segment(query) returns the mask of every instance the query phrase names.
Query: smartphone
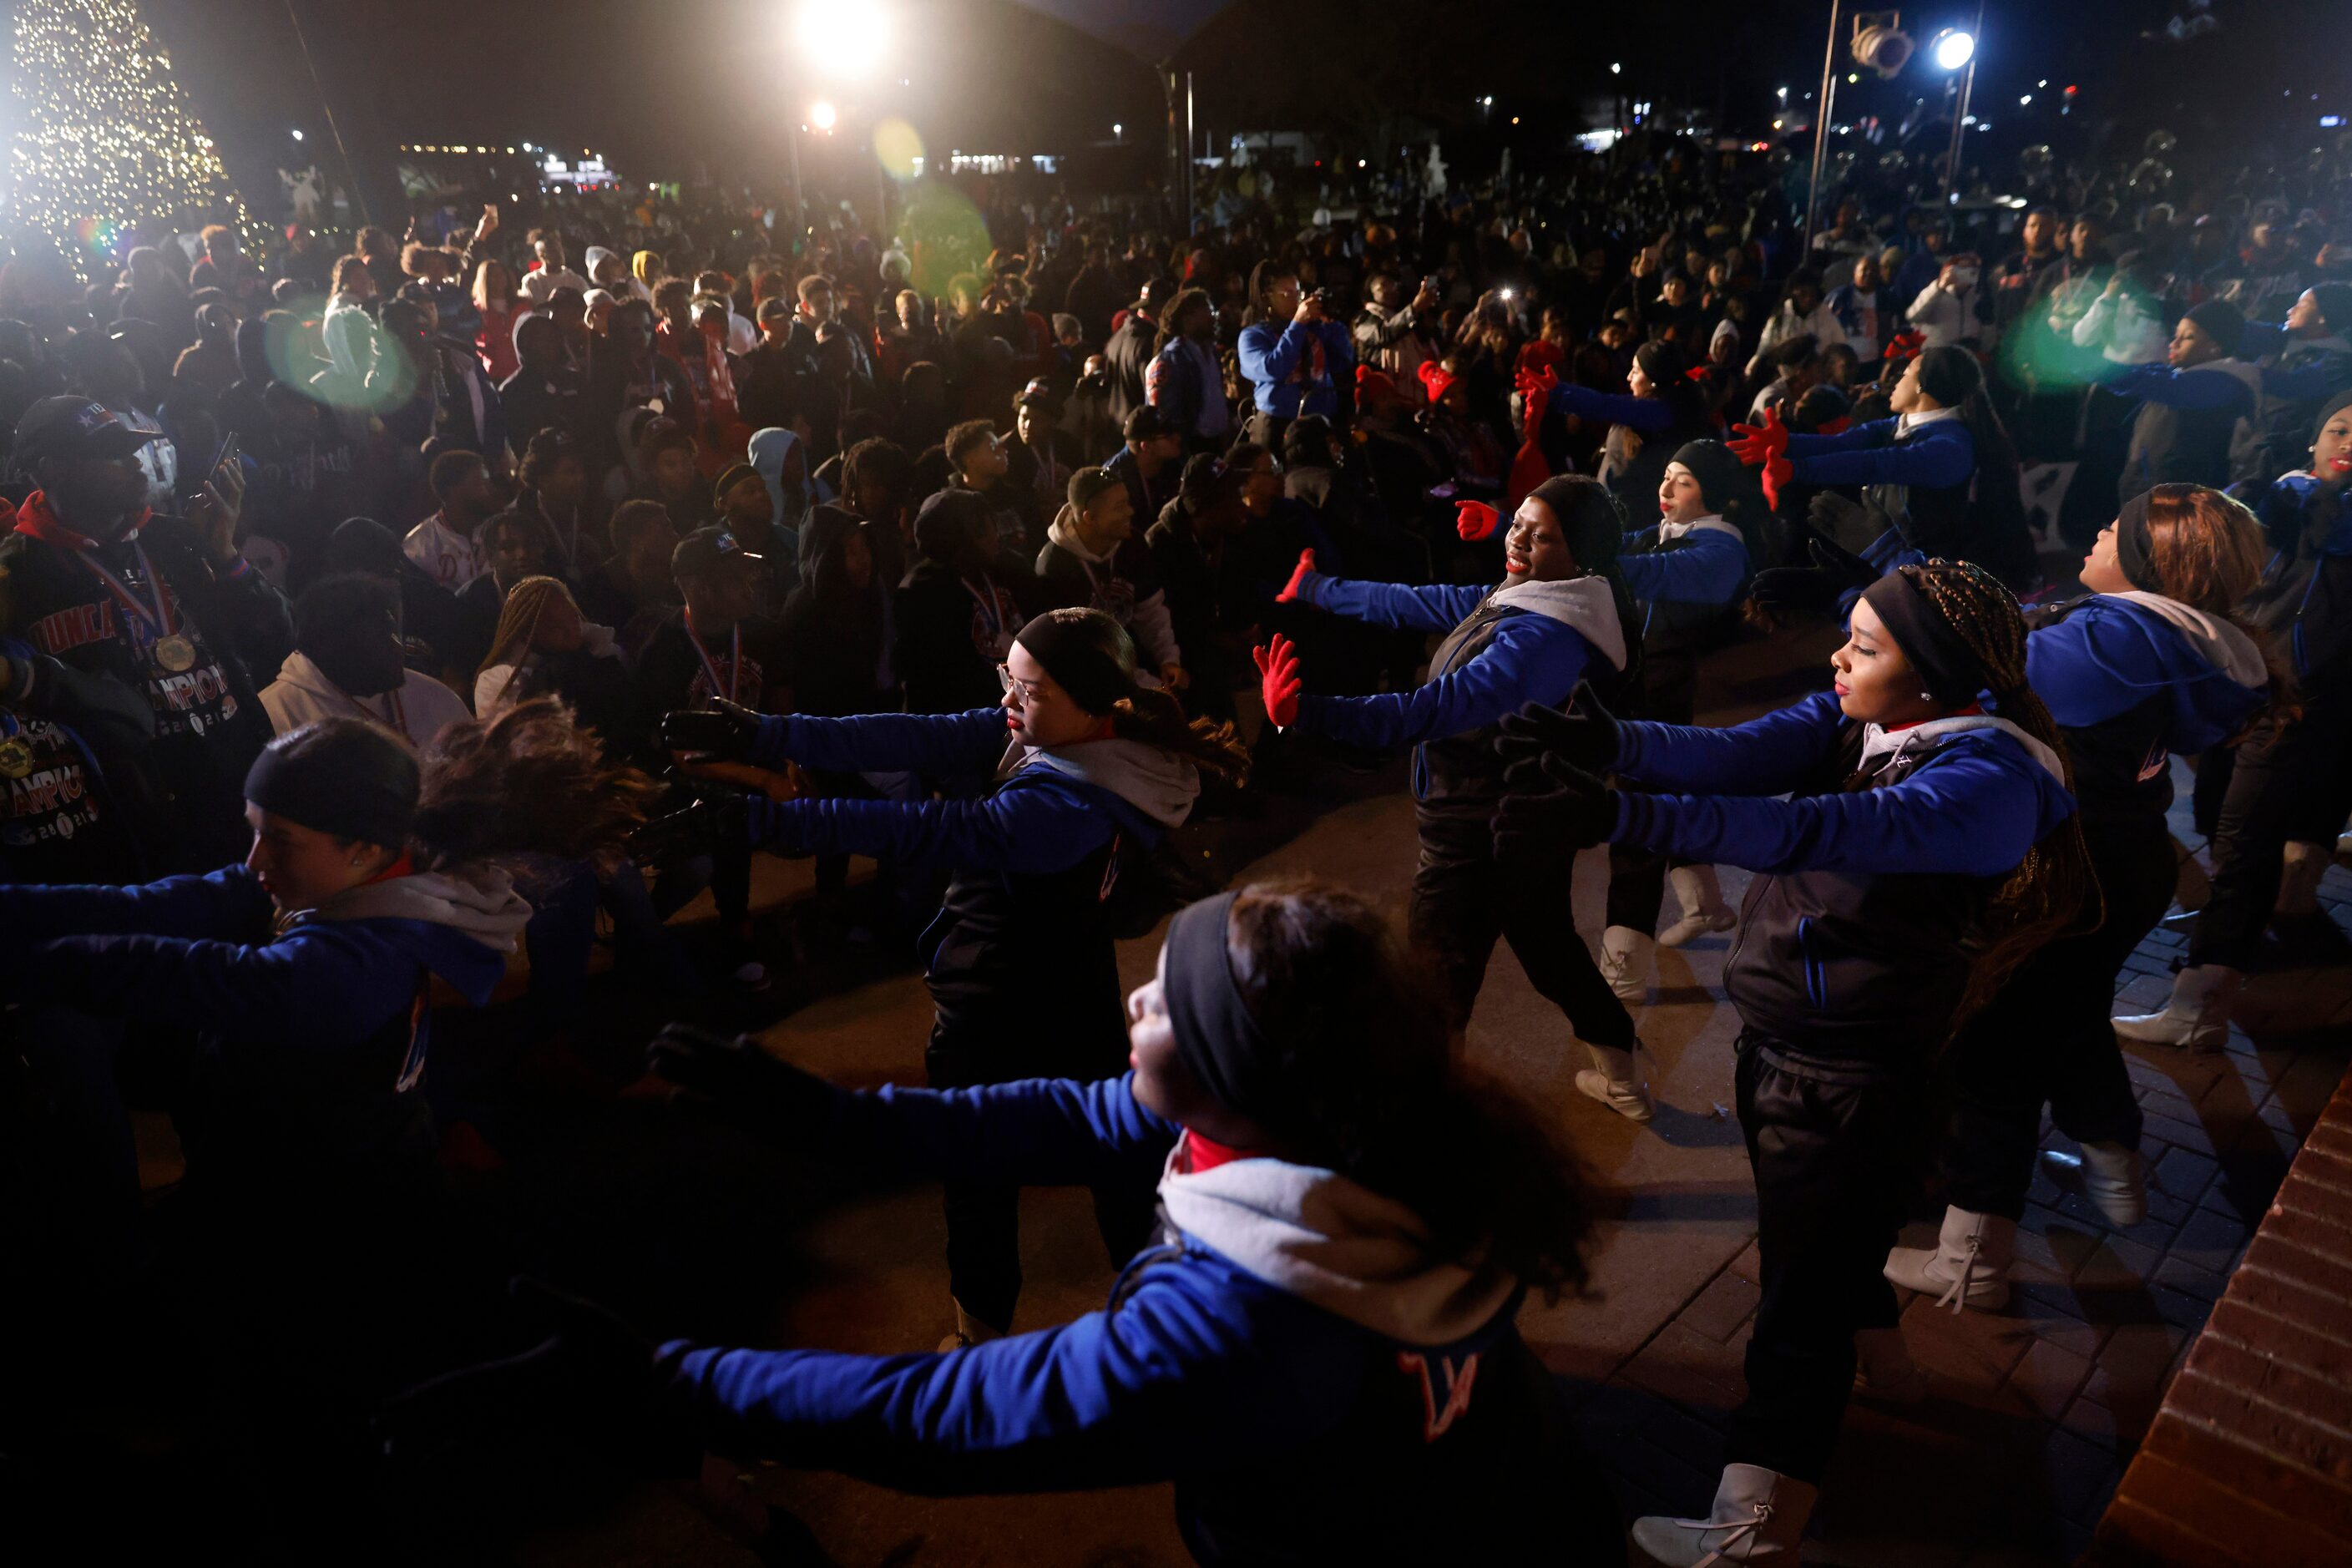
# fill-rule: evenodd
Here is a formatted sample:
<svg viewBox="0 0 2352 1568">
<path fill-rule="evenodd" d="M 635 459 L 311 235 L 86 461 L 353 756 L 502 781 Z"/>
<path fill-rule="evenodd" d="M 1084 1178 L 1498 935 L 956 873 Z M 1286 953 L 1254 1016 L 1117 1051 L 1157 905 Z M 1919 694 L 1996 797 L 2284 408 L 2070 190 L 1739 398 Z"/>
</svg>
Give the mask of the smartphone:
<svg viewBox="0 0 2352 1568">
<path fill-rule="evenodd" d="M 207 480 L 219 474 L 228 466 L 240 463 L 241 454 L 238 443 L 238 433 L 232 430 L 224 438 L 219 454 L 207 470 Z"/>
</svg>

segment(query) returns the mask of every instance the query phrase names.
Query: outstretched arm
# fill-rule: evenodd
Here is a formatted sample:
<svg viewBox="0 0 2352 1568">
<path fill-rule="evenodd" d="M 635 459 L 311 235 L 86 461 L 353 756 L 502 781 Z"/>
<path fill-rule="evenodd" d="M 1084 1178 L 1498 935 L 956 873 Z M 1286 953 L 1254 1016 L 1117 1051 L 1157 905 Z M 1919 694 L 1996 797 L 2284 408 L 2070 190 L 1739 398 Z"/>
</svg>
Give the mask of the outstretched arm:
<svg viewBox="0 0 2352 1568">
<path fill-rule="evenodd" d="M 1669 427 L 1674 417 L 1672 409 L 1663 399 L 1606 394 L 1575 384 L 1562 383 L 1552 393 L 1553 407 L 1585 419 L 1622 424 L 1644 435 L 1654 435 Z"/>
<path fill-rule="evenodd" d="M 750 843 L 785 853 L 852 853 L 913 865 L 1038 874 L 1066 869 L 1113 838 L 1118 827 L 1107 813 L 1051 779 L 1024 780 L 977 800 L 935 800 L 909 803 L 845 798 L 801 799 L 779 803 L 756 795 L 747 801 Z"/>
<path fill-rule="evenodd" d="M 1835 748 L 1843 719 L 1833 694 L 1819 693 L 1790 706 L 1734 727 L 1717 728 L 1622 721 L 1612 772 L 1647 789 L 1672 792 L 1689 791 L 1720 795 L 1779 795 L 1795 788 L 1816 772 Z"/>
<path fill-rule="evenodd" d="M 762 720 L 748 758 L 756 765 L 772 769 L 790 760 L 810 767 L 838 771 L 905 771 L 942 774 L 992 764 L 1006 748 L 1007 733 L 1003 710 L 991 708 L 948 715 L 877 714 L 838 719 L 793 715 Z"/>
<path fill-rule="evenodd" d="M 1447 738 L 1487 726 L 1528 703 L 1559 704 L 1572 691 L 1589 659 L 1589 646 L 1574 632 L 1537 616 L 1524 616 L 1504 622 L 1486 648 L 1459 668 L 1409 691 L 1357 698 L 1304 696 L 1299 699 L 1298 726 L 1353 745 L 1388 748 Z"/>
<path fill-rule="evenodd" d="M 1307 572 L 1297 579 L 1297 599 L 1338 615 L 1376 625 L 1404 629 L 1449 632 L 1482 603 L 1492 589 L 1471 585 L 1437 584 L 1420 586 L 1338 578 Z"/>
<path fill-rule="evenodd" d="M 1806 869 L 1995 875 L 2012 869 L 2035 843 L 2041 815 L 2037 786 L 2011 766 L 1987 757 L 1962 755 L 1925 765 L 1901 783 L 1880 788 L 1781 800 L 1754 796 L 1620 795 L 1614 840 L 1697 861 L 1714 861 L 1775 874 Z"/>
</svg>

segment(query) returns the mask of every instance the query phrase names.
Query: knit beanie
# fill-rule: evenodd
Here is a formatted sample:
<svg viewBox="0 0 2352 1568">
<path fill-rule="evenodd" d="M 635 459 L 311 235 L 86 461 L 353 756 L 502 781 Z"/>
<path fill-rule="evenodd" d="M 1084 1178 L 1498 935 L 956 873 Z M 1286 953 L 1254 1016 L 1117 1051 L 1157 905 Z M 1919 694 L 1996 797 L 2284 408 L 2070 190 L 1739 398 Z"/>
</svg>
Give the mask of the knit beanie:
<svg viewBox="0 0 2352 1568">
<path fill-rule="evenodd" d="M 2352 389 L 2348 389 L 2337 395 L 2324 405 L 2314 426 L 2313 440 L 2315 444 L 2331 418 L 2343 410 L 2352 406 Z"/>
<path fill-rule="evenodd" d="M 1920 388 L 1944 407 L 1958 407 L 1972 394 L 1983 388 L 1983 374 L 1973 355 L 1964 349 L 1949 345 L 1924 351 L 1918 357 Z"/>
<path fill-rule="evenodd" d="M 1685 468 L 1699 483 L 1705 503 L 1710 512 L 1720 516 L 1730 503 L 1745 495 L 1748 486 L 1748 470 L 1723 442 L 1708 439 L 1689 441 L 1675 450 L 1671 460 Z"/>
<path fill-rule="evenodd" d="M 2187 317 L 2219 344 L 2225 355 L 2236 355 L 2242 346 L 2245 330 L 2244 317 L 2236 307 L 2224 300 L 2209 300 L 2188 310 Z"/>
<path fill-rule="evenodd" d="M 1634 361 L 1650 381 L 1662 388 L 1673 385 L 1683 378 L 1689 368 L 1687 358 L 1677 345 L 1662 339 L 1654 339 L 1644 342 L 1634 352 Z"/>
</svg>

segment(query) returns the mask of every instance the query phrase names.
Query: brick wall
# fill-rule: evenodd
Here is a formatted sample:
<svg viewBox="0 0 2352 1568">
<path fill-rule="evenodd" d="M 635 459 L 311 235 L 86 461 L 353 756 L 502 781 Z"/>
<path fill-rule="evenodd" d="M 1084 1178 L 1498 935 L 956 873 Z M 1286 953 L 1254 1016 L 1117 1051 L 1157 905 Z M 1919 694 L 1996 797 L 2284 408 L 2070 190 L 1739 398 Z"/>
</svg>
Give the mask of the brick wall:
<svg viewBox="0 0 2352 1568">
<path fill-rule="evenodd" d="M 2352 1076 L 2338 1084 L 2170 1388 L 2082 1561 L 2089 1568 L 2240 1568 L 2245 1564 L 2352 1564 Z"/>
</svg>

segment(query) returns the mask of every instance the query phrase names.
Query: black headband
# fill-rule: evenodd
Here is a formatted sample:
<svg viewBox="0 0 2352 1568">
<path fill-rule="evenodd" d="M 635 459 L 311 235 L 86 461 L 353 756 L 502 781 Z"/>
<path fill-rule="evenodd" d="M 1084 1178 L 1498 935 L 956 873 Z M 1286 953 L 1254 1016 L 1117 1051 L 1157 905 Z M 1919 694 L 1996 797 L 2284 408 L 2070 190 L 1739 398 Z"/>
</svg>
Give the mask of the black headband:
<svg viewBox="0 0 2352 1568">
<path fill-rule="evenodd" d="M 1205 1090 L 1221 1104 L 1273 1130 L 1297 1123 L 1292 1093 L 1234 977 L 1227 942 L 1228 923 L 1237 892 L 1231 891 L 1187 906 L 1173 918 L 1164 945 L 1162 994 L 1180 1058 Z"/>
<path fill-rule="evenodd" d="M 1905 568 L 1878 578 L 1863 595 L 1921 679 L 1927 696 L 1944 707 L 1964 708 L 1974 703 L 1988 682 L 1980 662 L 1937 608 L 1911 574 L 1912 569 Z"/>
<path fill-rule="evenodd" d="M 2161 581 L 2150 557 L 2151 540 L 2148 515 L 2153 490 L 2145 491 L 2122 504 L 2115 521 L 2116 555 L 2119 568 L 2134 587 L 2146 592 L 2162 594 Z"/>
<path fill-rule="evenodd" d="M 420 793 L 416 761 L 398 742 L 369 726 L 369 734 L 382 741 L 380 747 L 362 742 L 307 748 L 275 745 L 264 749 L 250 768 L 244 784 L 244 797 L 267 812 L 333 837 L 396 848 L 406 845 Z"/>
</svg>

